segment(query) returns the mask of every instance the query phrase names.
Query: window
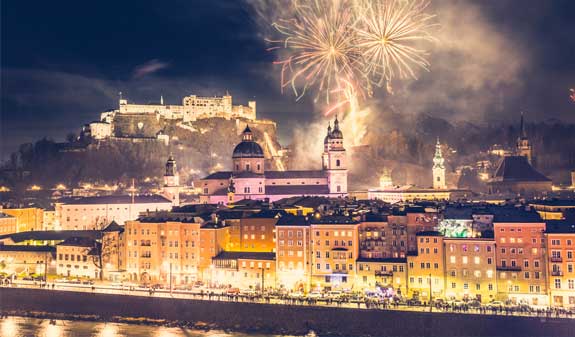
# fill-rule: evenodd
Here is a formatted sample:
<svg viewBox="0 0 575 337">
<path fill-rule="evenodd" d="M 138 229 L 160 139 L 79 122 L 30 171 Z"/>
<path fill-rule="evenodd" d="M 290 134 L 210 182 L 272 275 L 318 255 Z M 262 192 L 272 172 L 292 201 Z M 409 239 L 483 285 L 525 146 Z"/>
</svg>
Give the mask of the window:
<svg viewBox="0 0 575 337">
<path fill-rule="evenodd" d="M 337 159 L 336 162 L 336 166 L 339 167 L 341 163 L 339 159 Z"/>
<path fill-rule="evenodd" d="M 554 282 L 555 289 L 560 289 L 561 287 L 561 279 L 555 279 Z"/>
</svg>

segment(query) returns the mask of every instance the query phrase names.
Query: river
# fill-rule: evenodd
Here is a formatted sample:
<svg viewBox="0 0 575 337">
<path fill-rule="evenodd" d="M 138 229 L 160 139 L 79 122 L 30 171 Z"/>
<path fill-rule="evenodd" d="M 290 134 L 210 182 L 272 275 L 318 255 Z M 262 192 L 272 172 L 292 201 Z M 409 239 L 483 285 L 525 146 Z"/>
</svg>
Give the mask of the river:
<svg viewBox="0 0 575 337">
<path fill-rule="evenodd" d="M 180 328 L 131 324 L 78 321 L 57 320 L 55 324 L 50 324 L 50 320 L 44 319 L 21 317 L 11 317 L 0 319 L 0 336 L 3 337 L 272 337 L 272 335 L 244 334 L 240 333 L 228 333 L 221 331 L 204 331 Z"/>
</svg>

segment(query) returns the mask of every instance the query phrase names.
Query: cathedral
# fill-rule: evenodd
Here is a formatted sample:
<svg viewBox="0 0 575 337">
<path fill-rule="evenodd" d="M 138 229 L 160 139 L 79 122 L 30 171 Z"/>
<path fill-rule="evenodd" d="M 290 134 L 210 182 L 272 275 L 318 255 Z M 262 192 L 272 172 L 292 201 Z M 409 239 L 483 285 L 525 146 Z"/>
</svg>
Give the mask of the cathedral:
<svg viewBox="0 0 575 337">
<path fill-rule="evenodd" d="M 517 140 L 515 155 L 507 156 L 502 159 L 494 175 L 488 183 L 490 193 L 497 194 L 517 194 L 526 195 L 537 194 L 550 191 L 552 190 L 552 181 L 533 167 L 533 160 L 532 147 L 525 131 L 524 119 L 522 113 L 520 125 L 520 133 Z"/>
<path fill-rule="evenodd" d="M 347 159 L 343 136 L 336 116 L 333 128 L 329 124 L 324 141 L 324 150 L 322 156 L 322 170 L 294 171 L 266 171 L 264 163 L 264 151 L 254 138 L 248 125 L 242 133 L 242 141 L 234 148 L 232 156 L 232 171 L 221 171 L 213 173 L 200 180 L 197 186 L 201 189 L 200 202 L 205 203 L 231 204 L 242 199 L 250 199 L 275 201 L 280 199 L 299 196 L 347 197 Z"/>
</svg>

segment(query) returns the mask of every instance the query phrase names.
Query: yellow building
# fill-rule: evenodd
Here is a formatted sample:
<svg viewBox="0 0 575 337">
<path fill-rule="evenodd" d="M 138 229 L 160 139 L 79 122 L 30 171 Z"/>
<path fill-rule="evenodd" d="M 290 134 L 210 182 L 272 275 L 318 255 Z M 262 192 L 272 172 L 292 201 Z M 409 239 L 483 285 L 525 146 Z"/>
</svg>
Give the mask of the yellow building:
<svg viewBox="0 0 575 337">
<path fill-rule="evenodd" d="M 371 290 L 371 291 L 380 290 L 385 294 L 390 296 L 396 296 L 401 297 L 407 294 L 407 258 L 366 258 L 360 257 L 357 261 L 357 274 L 354 289 Z"/>
<path fill-rule="evenodd" d="M 495 300 L 497 293 L 496 268 L 496 249 L 494 239 L 484 238 L 444 238 L 445 252 L 445 264 L 446 274 L 445 281 L 446 285 L 445 297 L 461 300 L 467 300 L 476 299 L 481 302 L 486 303 Z"/>
<path fill-rule="evenodd" d="M 540 215 L 543 220 L 560 220 L 565 218 L 565 212 L 571 210 L 575 210 L 575 200 L 562 200 L 553 199 L 549 200 L 536 200 L 529 203 Z"/>
<path fill-rule="evenodd" d="M 575 248 L 575 223 L 566 221 L 551 221 L 547 223 L 545 235 L 548 248 L 547 256 L 548 260 L 548 275 L 549 285 L 550 305 L 556 307 L 575 308 L 575 260 L 574 256 Z"/>
<path fill-rule="evenodd" d="M 0 213 L 0 235 L 16 233 L 17 231 L 17 218 L 11 215 L 4 213 Z"/>
<path fill-rule="evenodd" d="M 443 238 L 439 232 L 433 231 L 417 232 L 417 253 L 410 253 L 407 258 L 408 268 L 408 296 L 418 298 L 424 301 L 430 301 L 430 293 L 433 298 L 444 298 L 444 275 L 445 270 L 444 261 L 444 251 Z"/>
<path fill-rule="evenodd" d="M 43 221 L 44 219 L 43 214 L 43 210 L 40 208 L 30 207 L 28 208 L 8 208 L 2 209 L 3 213 L 13 216 L 17 219 L 17 232 L 35 231 L 39 231 L 43 230 Z"/>
<path fill-rule="evenodd" d="M 265 252 L 228 252 L 222 251 L 212 259 L 213 263 L 213 268 L 211 268 L 213 283 L 216 286 L 220 285 L 225 286 L 236 287 L 242 289 L 247 289 L 258 290 L 272 288 L 276 288 L 275 253 Z"/>
<path fill-rule="evenodd" d="M 49 246 L 35 246 L 13 245 L 6 245 L 0 244 L 0 273 L 5 273 L 9 275 L 15 274 L 18 275 L 31 275 L 29 274 L 45 275 L 47 270 L 48 275 L 55 273 L 56 248 Z"/>
<path fill-rule="evenodd" d="M 312 289 L 353 289 L 356 272 L 355 268 L 356 262 L 359 255 L 358 232 L 360 223 L 348 217 L 342 216 L 325 216 L 323 217 L 310 219 L 310 229 L 312 245 L 311 263 L 312 265 Z"/>
</svg>

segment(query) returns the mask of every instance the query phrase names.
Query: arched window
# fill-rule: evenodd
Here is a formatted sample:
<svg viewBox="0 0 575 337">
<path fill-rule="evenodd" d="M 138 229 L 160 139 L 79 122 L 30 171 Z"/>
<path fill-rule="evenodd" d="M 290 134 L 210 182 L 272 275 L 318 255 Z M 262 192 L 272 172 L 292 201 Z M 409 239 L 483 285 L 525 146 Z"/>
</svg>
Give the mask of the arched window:
<svg viewBox="0 0 575 337">
<path fill-rule="evenodd" d="M 336 161 L 336 166 L 339 167 L 340 165 L 340 161 L 338 158 Z"/>
<path fill-rule="evenodd" d="M 260 171 L 260 165 L 258 162 L 257 167 L 257 171 Z"/>
<path fill-rule="evenodd" d="M 239 171 L 239 166 L 240 165 L 236 164 L 236 171 Z"/>
<path fill-rule="evenodd" d="M 341 186 L 339 185 L 337 185 L 337 192 L 341 192 Z"/>
<path fill-rule="evenodd" d="M 250 165 L 248 164 L 246 164 L 246 171 L 249 171 L 250 169 Z"/>
</svg>

